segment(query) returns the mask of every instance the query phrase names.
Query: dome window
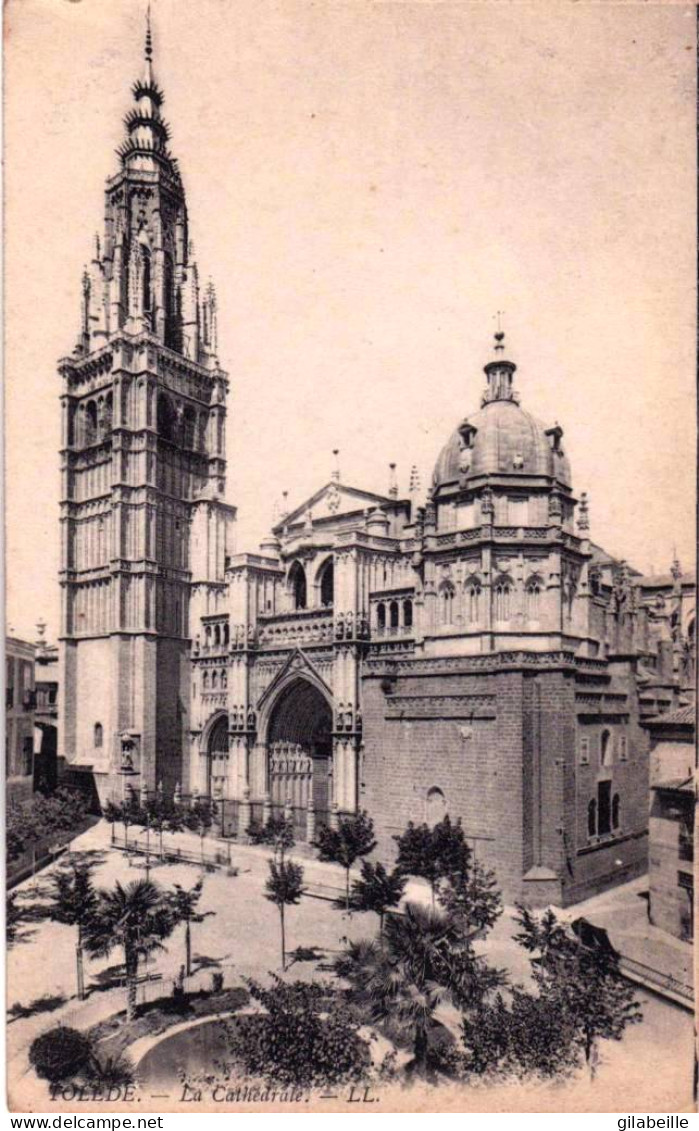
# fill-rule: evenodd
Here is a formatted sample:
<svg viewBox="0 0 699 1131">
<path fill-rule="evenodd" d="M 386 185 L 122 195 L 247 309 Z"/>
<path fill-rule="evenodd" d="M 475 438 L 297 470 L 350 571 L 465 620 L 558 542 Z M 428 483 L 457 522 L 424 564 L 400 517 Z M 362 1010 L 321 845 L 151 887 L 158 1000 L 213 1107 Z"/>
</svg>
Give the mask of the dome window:
<svg viewBox="0 0 699 1131">
<path fill-rule="evenodd" d="M 524 458 L 522 452 L 516 452 L 513 457 L 513 468 L 517 470 L 521 470 L 524 465 Z"/>
<path fill-rule="evenodd" d="M 467 421 L 464 421 L 459 428 L 459 432 L 461 439 L 461 444 L 462 450 L 470 450 L 473 448 L 475 439 L 478 429 Z"/>
</svg>

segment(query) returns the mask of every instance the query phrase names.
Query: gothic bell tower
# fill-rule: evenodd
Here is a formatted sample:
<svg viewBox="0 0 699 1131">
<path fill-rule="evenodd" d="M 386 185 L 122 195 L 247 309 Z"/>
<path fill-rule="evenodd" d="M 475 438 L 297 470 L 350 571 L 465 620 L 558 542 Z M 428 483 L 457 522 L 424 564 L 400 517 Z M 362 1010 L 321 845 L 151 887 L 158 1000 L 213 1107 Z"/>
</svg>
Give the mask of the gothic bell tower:
<svg viewBox="0 0 699 1131">
<path fill-rule="evenodd" d="M 106 182 L 104 236 L 95 238 L 93 259 L 83 275 L 80 335 L 72 355 L 59 361 L 62 390 L 61 510 L 62 668 L 60 751 L 68 763 L 92 769 L 102 801 L 123 796 L 126 781 L 171 795 L 177 783 L 188 782 L 190 651 L 190 601 L 199 586 L 223 586 L 226 556 L 231 553 L 235 509 L 225 503 L 225 426 L 228 379 L 217 360 L 217 308 L 212 284 L 201 293 L 189 236 L 185 195 L 178 165 L 168 149 L 169 129 L 161 114 L 163 95 L 154 77 L 151 29 L 147 24 L 143 75 L 132 87 L 134 105 L 125 117 L 126 137 L 118 151 L 120 170 Z"/>
</svg>

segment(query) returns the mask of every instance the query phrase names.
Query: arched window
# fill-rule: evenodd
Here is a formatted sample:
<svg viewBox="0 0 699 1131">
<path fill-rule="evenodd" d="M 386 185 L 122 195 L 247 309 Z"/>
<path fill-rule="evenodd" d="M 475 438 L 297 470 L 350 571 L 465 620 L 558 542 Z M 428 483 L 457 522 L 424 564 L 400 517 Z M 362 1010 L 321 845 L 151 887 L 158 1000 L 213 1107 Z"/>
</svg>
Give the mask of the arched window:
<svg viewBox="0 0 699 1131">
<path fill-rule="evenodd" d="M 224 644 L 228 646 L 230 639 L 230 634 L 229 625 L 225 623 L 224 628 Z"/>
<path fill-rule="evenodd" d="M 597 807 L 596 802 L 593 798 L 588 804 L 588 836 L 591 837 L 595 836 L 597 831 Z"/>
<path fill-rule="evenodd" d="M 611 735 L 608 730 L 603 730 L 600 740 L 600 765 L 604 767 L 609 766 L 612 760 L 612 750 Z"/>
<path fill-rule="evenodd" d="M 211 675 L 211 686 L 212 690 L 216 690 L 218 686 L 218 673 L 214 670 Z"/>
<path fill-rule="evenodd" d="M 403 602 L 403 623 L 406 628 L 412 627 L 413 623 L 413 605 L 411 599 L 405 599 Z"/>
<path fill-rule="evenodd" d="M 220 682 L 221 684 L 221 688 L 227 688 L 227 672 L 222 669 Z"/>
<path fill-rule="evenodd" d="M 620 817 L 620 798 L 618 793 L 613 795 L 612 804 L 612 829 L 619 829 Z"/>
<path fill-rule="evenodd" d="M 103 745 L 103 729 L 102 724 L 98 722 L 94 726 L 94 744 L 93 742 L 95 748 L 101 748 Z"/>
<path fill-rule="evenodd" d="M 294 608 L 298 610 L 307 608 L 307 584 L 305 571 L 299 562 L 294 562 L 289 572 L 288 582 Z"/>
<path fill-rule="evenodd" d="M 95 401 L 89 401 L 86 407 L 85 426 L 85 443 L 88 445 L 93 444 L 97 438 L 97 407 Z"/>
<path fill-rule="evenodd" d="M 480 604 L 482 589 L 479 581 L 475 580 L 468 585 L 467 592 L 467 601 L 468 619 L 470 623 L 475 624 L 480 620 Z"/>
<path fill-rule="evenodd" d="M 221 632 L 221 627 L 218 623 L 214 628 L 214 642 L 215 646 L 219 647 L 222 641 Z"/>
<path fill-rule="evenodd" d="M 323 569 L 320 582 L 320 597 L 321 605 L 325 607 L 332 606 L 334 598 L 334 565 L 331 559 Z"/>
<path fill-rule="evenodd" d="M 209 676 L 207 671 L 205 670 L 202 676 L 202 691 L 208 691 L 209 687 Z"/>
<path fill-rule="evenodd" d="M 527 618 L 531 620 L 537 620 L 539 616 L 540 604 L 540 585 L 538 579 L 531 579 L 528 583 L 525 592 L 525 605 Z"/>
<path fill-rule="evenodd" d="M 153 305 L 152 300 L 151 269 L 151 257 L 150 252 L 145 246 L 141 246 L 141 251 L 143 263 L 143 287 L 142 291 L 143 297 L 143 312 L 147 325 L 152 326 Z"/>
<path fill-rule="evenodd" d="M 183 442 L 185 447 L 193 450 L 196 446 L 196 412 L 192 406 L 188 406 L 185 410 L 184 417 L 184 423 Z"/>
<path fill-rule="evenodd" d="M 451 625 L 453 621 L 454 587 L 450 582 L 445 582 L 440 589 L 440 600 L 441 622 L 444 625 Z"/>
<path fill-rule="evenodd" d="M 447 812 L 446 799 L 442 790 L 438 787 L 433 787 L 427 792 L 426 805 L 426 823 L 431 827 L 443 820 Z"/>
<path fill-rule="evenodd" d="M 392 629 L 398 628 L 400 617 L 399 605 L 397 601 L 391 601 L 389 607 L 389 622 Z"/>
<path fill-rule="evenodd" d="M 376 615 L 377 621 L 377 629 L 381 632 L 385 631 L 386 623 L 386 609 L 385 604 L 382 602 L 377 605 L 377 611 Z"/>
<path fill-rule="evenodd" d="M 174 438 L 175 428 L 175 411 L 169 399 L 165 394 L 161 393 L 158 398 L 157 407 L 157 427 L 158 435 L 163 439 L 172 442 Z"/>
<path fill-rule="evenodd" d="M 510 617 L 511 589 L 511 585 L 508 579 L 502 579 L 495 585 L 495 617 L 496 621 L 507 621 Z"/>
</svg>

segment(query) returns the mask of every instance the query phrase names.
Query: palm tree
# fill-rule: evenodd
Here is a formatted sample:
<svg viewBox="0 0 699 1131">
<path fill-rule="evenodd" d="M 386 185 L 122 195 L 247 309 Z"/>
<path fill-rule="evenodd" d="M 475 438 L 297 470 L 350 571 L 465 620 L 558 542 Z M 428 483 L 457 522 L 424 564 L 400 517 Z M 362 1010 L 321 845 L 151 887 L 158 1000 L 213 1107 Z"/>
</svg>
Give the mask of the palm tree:
<svg viewBox="0 0 699 1131">
<path fill-rule="evenodd" d="M 461 1008 L 474 1007 L 504 981 L 503 973 L 487 966 L 485 960 L 476 956 L 469 938 L 457 920 L 420 905 L 406 903 L 403 917 L 393 916 L 386 922 L 383 947 L 372 941 L 363 940 L 349 945 L 345 953 L 336 963 L 336 972 L 350 982 L 350 996 L 370 1022 L 387 1026 L 410 1040 L 413 1050 L 412 1072 L 424 1076 L 430 1069 L 430 1036 L 435 1024 L 435 1012 L 441 1004 L 448 1001 Z"/>
<path fill-rule="evenodd" d="M 133 1019 L 135 1013 L 137 976 L 140 959 L 163 947 L 163 940 L 171 934 L 176 924 L 168 895 L 155 883 L 145 880 L 138 880 L 123 887 L 117 880 L 113 890 L 99 890 L 97 908 L 84 930 L 84 941 L 87 950 L 94 956 L 108 956 L 116 946 L 123 948 L 127 988 L 127 1020 Z"/>
<path fill-rule="evenodd" d="M 93 885 L 91 874 L 93 868 L 89 865 L 73 863 L 69 868 L 60 870 L 51 878 L 52 886 L 52 902 L 49 913 L 52 920 L 77 927 L 76 959 L 77 971 L 77 989 L 79 999 L 84 999 L 85 993 L 83 955 L 83 935 L 97 907 L 98 897 Z"/>
<path fill-rule="evenodd" d="M 186 890 L 179 884 L 174 884 L 174 890 L 170 896 L 171 907 L 176 921 L 185 923 L 186 973 L 187 978 L 191 975 L 191 923 L 201 923 L 206 917 L 214 915 L 214 911 L 197 912 L 197 906 L 203 890 L 203 879 L 200 879 L 191 890 Z"/>
</svg>

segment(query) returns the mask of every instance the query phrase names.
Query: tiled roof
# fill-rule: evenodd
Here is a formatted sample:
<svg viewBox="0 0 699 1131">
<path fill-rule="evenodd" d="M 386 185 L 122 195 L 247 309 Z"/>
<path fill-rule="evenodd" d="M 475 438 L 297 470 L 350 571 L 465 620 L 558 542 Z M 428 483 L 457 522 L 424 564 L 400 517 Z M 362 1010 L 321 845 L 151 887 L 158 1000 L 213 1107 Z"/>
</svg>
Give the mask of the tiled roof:
<svg viewBox="0 0 699 1131">
<path fill-rule="evenodd" d="M 651 725 L 662 726 L 667 724 L 684 725 L 695 725 L 696 721 L 696 708 L 694 704 L 689 704 L 661 714 L 645 720 L 645 725 Z"/>
<path fill-rule="evenodd" d="M 684 792 L 693 792 L 693 780 L 691 776 L 687 778 L 671 779 L 660 782 L 653 783 L 651 788 L 656 789 Z"/>
<path fill-rule="evenodd" d="M 642 588 L 673 588 L 675 581 L 671 573 L 657 575 L 650 575 L 639 577 L 637 584 Z M 679 579 L 682 585 L 694 585 L 696 581 L 695 571 L 688 571 L 683 573 Z"/>
</svg>

